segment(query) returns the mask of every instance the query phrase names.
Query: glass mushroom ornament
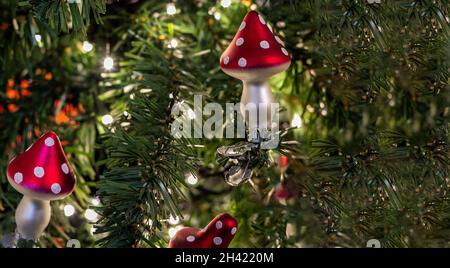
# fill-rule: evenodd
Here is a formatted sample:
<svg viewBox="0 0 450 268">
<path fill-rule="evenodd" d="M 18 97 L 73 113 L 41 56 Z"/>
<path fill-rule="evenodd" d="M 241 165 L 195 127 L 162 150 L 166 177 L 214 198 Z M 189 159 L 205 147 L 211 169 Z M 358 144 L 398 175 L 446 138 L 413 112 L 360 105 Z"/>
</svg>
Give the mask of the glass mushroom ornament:
<svg viewBox="0 0 450 268">
<path fill-rule="evenodd" d="M 228 214 L 224 213 L 217 216 L 202 230 L 192 227 L 187 227 L 181 228 L 169 242 L 169 248 L 227 248 L 231 242 L 237 230 L 237 220 Z"/>
<path fill-rule="evenodd" d="M 225 181 L 232 186 L 237 186 L 247 181 L 252 177 L 253 171 L 261 159 L 259 149 L 273 149 L 278 146 L 279 138 L 278 127 L 274 128 L 278 123 L 278 103 L 276 103 L 272 94 L 269 82 L 270 77 L 287 69 L 290 65 L 291 57 L 280 38 L 272 33 L 263 17 L 255 11 L 250 11 L 244 18 L 235 36 L 220 58 L 220 67 L 226 74 L 243 81 L 243 90 L 240 102 L 240 111 L 245 120 L 248 131 L 248 143 L 242 145 L 222 146 L 216 151 L 221 158 L 228 158 L 227 165 L 229 165 L 225 172 Z"/>
<path fill-rule="evenodd" d="M 64 198 L 73 192 L 76 182 L 75 175 L 67 160 L 58 137 L 54 132 L 48 132 L 41 137 L 30 147 L 24 152 L 12 160 L 7 167 L 7 175 L 9 183 L 19 192 L 24 195 L 16 210 L 15 218 L 17 227 L 17 231 L 21 238 L 28 240 L 37 240 L 46 228 L 50 220 L 51 214 L 50 201 Z"/>
<path fill-rule="evenodd" d="M 272 128 L 272 109 L 274 100 L 268 80 L 272 76 L 286 70 L 289 66 L 292 58 L 284 47 L 280 38 L 272 33 L 263 17 L 255 11 L 250 11 L 244 18 L 235 36 L 228 47 L 223 53 L 220 59 L 220 68 L 227 74 L 243 81 L 243 91 L 241 96 L 240 109 L 249 130 L 249 137 L 252 142 L 259 143 L 261 138 L 260 136 L 264 130 Z"/>
</svg>

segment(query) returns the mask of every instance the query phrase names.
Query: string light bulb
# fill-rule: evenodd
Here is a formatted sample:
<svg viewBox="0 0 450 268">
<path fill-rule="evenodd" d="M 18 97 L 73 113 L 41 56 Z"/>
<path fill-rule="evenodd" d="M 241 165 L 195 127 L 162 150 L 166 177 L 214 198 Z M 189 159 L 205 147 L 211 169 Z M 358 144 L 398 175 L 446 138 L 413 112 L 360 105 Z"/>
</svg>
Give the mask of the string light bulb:
<svg viewBox="0 0 450 268">
<path fill-rule="evenodd" d="M 82 49 L 83 53 L 87 53 L 91 51 L 92 51 L 93 47 L 93 46 L 90 42 L 86 41 L 84 41 L 82 45 Z"/>
<path fill-rule="evenodd" d="M 75 209 L 73 205 L 68 204 L 64 206 L 63 211 L 64 209 L 64 214 L 66 217 L 70 217 L 71 216 L 75 213 Z"/>
<path fill-rule="evenodd" d="M 98 217 L 98 214 L 92 209 L 88 209 L 86 210 L 84 215 L 87 220 L 91 222 L 93 222 L 97 221 Z"/>
<path fill-rule="evenodd" d="M 198 179 L 192 174 L 191 174 L 186 178 L 186 182 L 191 185 L 194 185 L 198 183 Z"/>
<path fill-rule="evenodd" d="M 175 39 L 173 39 L 169 42 L 171 43 L 167 46 L 170 48 L 176 48 L 178 45 L 178 41 Z"/>
<path fill-rule="evenodd" d="M 174 217 L 171 215 L 169 218 L 169 224 L 173 225 L 177 225 L 180 221 L 180 218 L 178 216 Z"/>
<path fill-rule="evenodd" d="M 103 116 L 101 120 L 104 125 L 108 125 L 112 124 L 114 120 L 112 116 L 108 114 L 107 114 Z"/>
<path fill-rule="evenodd" d="M 98 197 L 95 197 L 91 198 L 91 201 L 92 205 L 97 206 L 100 204 L 100 199 Z"/>
<path fill-rule="evenodd" d="M 291 122 L 291 126 L 296 128 L 300 128 L 302 125 L 302 120 L 299 114 L 297 113 L 295 113 Z"/>
<path fill-rule="evenodd" d="M 196 115 L 195 117 L 195 113 L 190 107 L 189 110 L 188 109 L 187 114 L 188 118 L 192 120 L 193 119 L 195 119 Z"/>
<path fill-rule="evenodd" d="M 105 69 L 105 70 L 109 71 L 113 69 L 114 65 L 114 61 L 112 57 L 108 56 L 104 58 L 103 65 Z"/>
<path fill-rule="evenodd" d="M 169 237 L 172 238 L 176 235 L 176 233 L 184 226 L 179 225 L 174 227 L 169 228 L 168 233 L 169 233 Z"/>
<path fill-rule="evenodd" d="M 222 7 L 227 8 L 231 5 L 231 0 L 221 0 L 220 3 Z"/>
<path fill-rule="evenodd" d="M 166 7 L 166 11 L 168 15 L 174 15 L 176 12 L 176 8 L 174 3 L 168 3 Z"/>
<path fill-rule="evenodd" d="M 214 13 L 214 17 L 216 20 L 220 20 L 221 18 L 221 13 L 220 12 L 216 12 Z"/>
</svg>

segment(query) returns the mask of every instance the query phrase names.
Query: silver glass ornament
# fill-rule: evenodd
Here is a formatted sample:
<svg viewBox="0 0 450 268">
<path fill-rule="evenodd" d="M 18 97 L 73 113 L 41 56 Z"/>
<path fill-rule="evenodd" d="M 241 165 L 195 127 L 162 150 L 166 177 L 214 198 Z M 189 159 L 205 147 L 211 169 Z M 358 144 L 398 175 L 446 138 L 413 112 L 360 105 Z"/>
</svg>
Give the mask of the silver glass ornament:
<svg viewBox="0 0 450 268">
<path fill-rule="evenodd" d="M 259 133 L 263 130 L 269 130 L 272 126 L 272 105 L 275 101 L 269 84 L 266 79 L 265 81 L 244 81 L 243 86 L 243 92 L 241 96 L 240 109 L 249 130 L 249 140 L 253 142 L 260 142 L 260 137 Z"/>
<path fill-rule="evenodd" d="M 43 232 L 47 226 L 50 220 L 51 215 L 51 211 L 50 202 L 47 200 L 41 200 L 32 198 L 24 195 L 16 210 L 15 217 L 17 227 L 17 231 L 21 238 L 28 240 L 37 240 Z"/>
</svg>

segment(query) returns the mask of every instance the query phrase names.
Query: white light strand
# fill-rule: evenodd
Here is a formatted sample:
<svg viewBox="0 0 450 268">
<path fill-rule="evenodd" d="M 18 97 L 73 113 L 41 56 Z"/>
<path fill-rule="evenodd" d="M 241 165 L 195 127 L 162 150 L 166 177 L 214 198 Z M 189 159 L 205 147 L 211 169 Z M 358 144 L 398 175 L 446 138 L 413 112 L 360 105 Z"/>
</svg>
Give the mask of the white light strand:
<svg viewBox="0 0 450 268">
<path fill-rule="evenodd" d="M 113 69 L 114 65 L 114 61 L 112 57 L 108 56 L 104 58 L 103 65 L 105 69 L 105 70 L 109 71 Z"/>
<path fill-rule="evenodd" d="M 83 53 L 87 53 L 93 50 L 93 46 L 90 42 L 86 41 L 84 41 L 82 45 L 82 49 Z"/>
<path fill-rule="evenodd" d="M 192 174 L 188 174 L 190 175 L 186 178 L 186 182 L 191 185 L 194 185 L 198 183 L 198 179 Z"/>
<path fill-rule="evenodd" d="M 222 7 L 227 8 L 231 5 L 231 0 L 221 0 L 220 3 Z"/>
<path fill-rule="evenodd" d="M 66 217 L 70 217 L 71 216 L 75 213 L 75 209 L 73 205 L 68 204 L 64 206 L 64 214 Z"/>
<path fill-rule="evenodd" d="M 293 127 L 300 128 L 302 125 L 302 120 L 299 114 L 297 113 L 295 113 L 291 122 L 291 126 Z"/>
<path fill-rule="evenodd" d="M 108 125 L 112 124 L 114 120 L 112 116 L 108 114 L 107 114 L 103 116 L 101 120 L 104 125 Z"/>
<path fill-rule="evenodd" d="M 176 14 L 176 10 L 177 11 L 174 3 L 168 3 L 166 7 L 166 11 L 168 15 L 172 15 Z"/>
</svg>

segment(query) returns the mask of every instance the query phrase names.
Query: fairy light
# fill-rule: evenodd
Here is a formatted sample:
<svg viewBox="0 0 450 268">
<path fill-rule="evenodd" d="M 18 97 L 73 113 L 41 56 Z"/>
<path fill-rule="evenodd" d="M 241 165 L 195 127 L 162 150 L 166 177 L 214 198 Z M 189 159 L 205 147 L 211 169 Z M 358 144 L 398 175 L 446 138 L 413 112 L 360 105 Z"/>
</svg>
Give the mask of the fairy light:
<svg viewBox="0 0 450 268">
<path fill-rule="evenodd" d="M 188 118 L 191 119 L 195 119 L 195 113 L 190 107 L 187 113 Z"/>
<path fill-rule="evenodd" d="M 113 69 L 114 63 L 114 61 L 112 57 L 108 56 L 104 58 L 103 65 L 105 69 L 105 70 L 109 71 Z"/>
<path fill-rule="evenodd" d="M 93 46 L 90 42 L 86 41 L 84 41 L 82 45 L 82 50 L 84 53 L 88 53 L 88 52 L 92 51 L 93 47 Z"/>
<path fill-rule="evenodd" d="M 107 114 L 103 116 L 101 120 L 104 125 L 111 125 L 109 124 L 113 123 L 114 120 L 112 116 L 108 114 Z"/>
<path fill-rule="evenodd" d="M 172 39 L 169 44 L 168 47 L 171 48 L 176 48 L 178 45 L 178 41 L 176 39 Z"/>
<path fill-rule="evenodd" d="M 168 222 L 170 223 L 168 224 L 175 225 L 179 224 L 180 220 L 180 218 L 178 216 L 174 217 L 171 215 L 169 218 Z"/>
<path fill-rule="evenodd" d="M 194 185 L 198 183 L 198 179 L 192 174 L 190 174 L 186 179 L 187 183 L 191 185 Z"/>
<path fill-rule="evenodd" d="M 98 197 L 95 197 L 91 198 L 91 201 L 92 205 L 97 206 L 100 204 L 100 199 Z"/>
<path fill-rule="evenodd" d="M 166 7 L 166 11 L 168 15 L 174 15 L 176 12 L 177 11 L 174 3 L 168 3 Z"/>
<path fill-rule="evenodd" d="M 169 227 L 168 233 L 170 238 L 173 238 L 176 234 L 177 231 L 176 228 L 172 227 L 170 229 Z"/>
<path fill-rule="evenodd" d="M 98 217 L 98 214 L 92 209 L 87 209 L 84 214 L 85 218 L 91 222 L 93 222 L 97 221 Z"/>
<path fill-rule="evenodd" d="M 64 214 L 67 218 L 68 217 L 72 216 L 75 212 L 75 207 L 72 205 L 68 204 L 66 205 L 65 205 L 63 209 L 64 210 Z"/>
<path fill-rule="evenodd" d="M 231 5 L 231 0 L 221 0 L 220 3 L 222 7 L 227 8 Z"/>
<path fill-rule="evenodd" d="M 216 20 L 220 20 L 221 18 L 221 13 L 220 12 L 216 12 L 214 13 L 214 17 Z"/>
<path fill-rule="evenodd" d="M 39 47 L 43 47 L 42 36 L 38 34 L 35 35 L 35 39 L 37 43 L 37 44 Z"/>
<path fill-rule="evenodd" d="M 302 120 L 299 114 L 297 113 L 295 113 L 291 122 L 291 126 L 296 128 L 300 128 L 302 125 Z"/>
<path fill-rule="evenodd" d="M 170 238 L 173 238 L 176 234 L 182 227 L 181 225 L 177 225 L 179 226 L 172 227 L 168 229 L 168 233 Z"/>
</svg>

